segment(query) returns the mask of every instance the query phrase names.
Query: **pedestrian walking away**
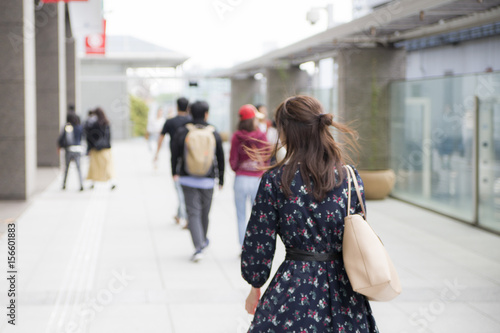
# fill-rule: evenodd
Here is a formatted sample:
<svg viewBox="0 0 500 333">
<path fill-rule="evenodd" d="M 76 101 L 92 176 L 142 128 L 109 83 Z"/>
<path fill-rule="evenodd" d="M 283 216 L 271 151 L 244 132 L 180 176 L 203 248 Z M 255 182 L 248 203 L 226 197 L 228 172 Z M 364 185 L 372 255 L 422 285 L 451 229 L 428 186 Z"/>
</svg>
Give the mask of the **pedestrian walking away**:
<svg viewBox="0 0 500 333">
<path fill-rule="evenodd" d="M 96 108 L 93 113 L 95 118 L 88 122 L 85 131 L 87 139 L 90 162 L 87 178 L 88 180 L 92 181 L 91 189 L 94 187 L 94 182 L 105 182 L 110 181 L 112 190 L 115 189 L 114 177 L 115 171 L 111 151 L 111 133 L 110 124 L 104 112 L 101 108 Z"/>
<path fill-rule="evenodd" d="M 248 104 L 242 106 L 239 110 L 239 117 L 238 130 L 234 133 L 231 141 L 230 158 L 229 157 L 231 168 L 236 174 L 234 182 L 234 197 L 237 215 L 238 231 L 238 236 L 240 247 L 242 246 L 247 224 L 247 203 L 253 204 L 255 197 L 263 171 L 263 167 L 268 165 L 264 155 L 266 155 L 265 148 L 269 146 L 265 134 L 258 129 L 258 120 L 263 117 L 253 105 Z M 253 151 L 254 159 L 250 158 L 249 151 Z M 255 157 L 261 158 L 256 161 Z"/>
<path fill-rule="evenodd" d="M 161 107 L 157 109 L 155 117 L 148 116 L 148 121 L 146 133 L 145 137 L 147 141 L 148 149 L 154 153 L 156 149 L 161 132 L 165 122 L 165 118 L 163 114 L 163 110 Z"/>
<path fill-rule="evenodd" d="M 92 144 L 90 141 L 91 138 L 88 135 L 90 129 L 93 124 L 97 119 L 97 117 L 95 113 L 95 109 L 92 109 L 88 111 L 88 116 L 85 122 L 84 123 L 83 128 L 86 141 L 86 155 L 89 155 Z"/>
<path fill-rule="evenodd" d="M 333 114 L 324 114 L 321 104 L 315 98 L 304 96 L 294 96 L 281 103 L 275 112 L 278 132 L 282 142 L 286 147 L 285 159 L 273 165 L 263 174 L 246 232 L 241 259 L 241 270 L 243 278 L 252 286 L 245 305 L 247 311 L 255 316 L 248 332 L 346 332 L 373 333 L 378 331 L 367 297 L 353 291 L 345 270 L 342 257 L 343 221 L 349 211 L 353 214 L 363 212 L 354 187 L 351 194 L 351 206 L 347 207 L 348 195 L 347 175 L 344 165 L 349 159 L 342 147 L 335 141 L 330 131 L 332 125 L 339 134 L 344 136 L 343 144 L 356 148 L 356 133 L 346 126 L 333 121 Z M 278 234 L 286 247 L 286 257 L 261 298 L 260 289 L 269 278 Z M 356 177 L 361 189 L 364 185 L 356 170 Z M 364 203 L 364 192 L 361 196 Z"/>
<path fill-rule="evenodd" d="M 80 187 L 80 191 L 83 191 L 83 184 L 80 161 L 82 150 L 81 141 L 83 129 L 80 123 L 80 118 L 73 112 L 68 112 L 67 117 L 67 123 L 64 125 L 58 138 L 58 152 L 59 154 L 62 147 L 65 152 L 65 166 L 62 190 L 66 189 L 66 182 L 71 161 L 74 161 L 76 165 L 78 173 Z"/>
<path fill-rule="evenodd" d="M 215 178 L 218 178 L 219 189 L 222 189 L 224 182 L 224 155 L 221 137 L 214 127 L 207 123 L 209 106 L 205 101 L 197 101 L 190 106 L 192 121 L 177 131 L 173 139 L 171 167 L 174 180 L 178 180 L 182 187 L 185 200 L 188 220 L 188 228 L 190 232 L 195 250 L 191 260 L 196 262 L 203 257 L 204 250 L 210 244 L 207 236 L 209 224 L 209 216 L 214 188 Z"/>
<path fill-rule="evenodd" d="M 158 144 L 154 160 L 156 164 L 160 152 L 165 135 L 168 134 L 170 139 L 169 147 L 171 154 L 171 159 L 173 158 L 172 149 L 173 143 L 173 139 L 178 129 L 182 127 L 192 120 L 188 112 L 189 100 L 183 97 L 177 98 L 177 115 L 174 117 L 169 119 L 165 122 L 158 141 Z M 174 218 L 177 224 L 182 224 L 186 223 L 187 216 L 186 211 L 184 195 L 178 179 L 173 179 L 178 200 L 178 207 L 177 212 Z M 170 165 L 178 165 L 176 160 L 173 164 L 171 160 Z M 178 174 L 179 170 L 175 170 L 175 174 Z"/>
</svg>

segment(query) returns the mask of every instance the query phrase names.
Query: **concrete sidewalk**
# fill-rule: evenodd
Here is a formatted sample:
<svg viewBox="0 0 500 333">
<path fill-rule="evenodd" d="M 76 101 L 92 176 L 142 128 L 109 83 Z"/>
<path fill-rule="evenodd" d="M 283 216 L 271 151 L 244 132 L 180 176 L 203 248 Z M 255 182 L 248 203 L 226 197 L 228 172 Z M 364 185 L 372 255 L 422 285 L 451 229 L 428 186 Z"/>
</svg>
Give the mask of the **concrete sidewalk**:
<svg viewBox="0 0 500 333">
<path fill-rule="evenodd" d="M 246 332 L 251 318 L 244 312 L 244 300 L 250 288 L 240 276 L 239 258 L 232 184 L 234 175 L 228 171 L 224 189 L 215 193 L 212 207 L 209 237 L 211 242 L 205 259 L 198 263 L 188 261 L 193 252 L 189 231 L 180 229 L 173 221 L 177 203 L 169 171 L 167 150 L 162 151 L 158 170 L 153 169 L 151 155 L 142 139 L 115 143 L 113 150 L 117 172 L 117 188 L 112 192 L 106 184 L 80 193 L 76 181 L 76 170 L 70 170 L 67 191 L 60 190 L 60 177 L 35 198 L 17 221 L 17 292 L 16 327 L 7 324 L 7 279 L 0 279 L 1 303 L 5 313 L 0 323 L 0 332 L 98 332 L 227 333 Z M 383 240 L 397 267 L 403 284 L 403 294 L 390 303 L 371 303 L 381 333 L 433 332 L 438 333 L 500 333 L 500 237 L 395 200 L 389 200 L 368 203 L 369 220 Z M 1 238 L 1 270 L 7 274 L 6 235 Z M 275 257 L 274 270 L 284 258 L 283 248 L 279 247 Z"/>
</svg>

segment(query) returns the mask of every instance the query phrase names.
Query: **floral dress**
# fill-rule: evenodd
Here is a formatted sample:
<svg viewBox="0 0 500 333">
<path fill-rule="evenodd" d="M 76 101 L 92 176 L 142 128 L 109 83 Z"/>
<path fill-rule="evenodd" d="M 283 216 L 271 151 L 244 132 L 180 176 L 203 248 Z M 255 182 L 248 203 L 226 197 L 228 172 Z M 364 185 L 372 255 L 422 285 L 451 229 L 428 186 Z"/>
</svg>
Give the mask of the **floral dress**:
<svg viewBox="0 0 500 333">
<path fill-rule="evenodd" d="M 265 284 L 269 277 L 276 244 L 276 235 L 280 236 L 286 248 L 294 248 L 309 252 L 330 253 L 342 252 L 344 224 L 343 220 L 347 213 L 348 184 L 346 179 L 342 185 L 331 190 L 323 201 L 317 201 L 304 185 L 299 171 L 297 171 L 291 184 L 292 197 L 287 198 L 281 190 L 281 179 L 283 168 L 268 171 L 263 175 L 246 232 L 241 261 L 242 276 L 251 285 L 258 288 Z M 353 291 L 341 259 L 330 261 L 310 261 L 284 260 L 258 304 L 249 332 L 295 332 L 299 333 L 342 332 L 372 333 L 379 332 L 366 297 Z M 362 212 L 354 187 L 352 185 L 351 204 L 351 213 Z M 355 169 L 355 171 L 364 201 L 363 183 Z"/>
</svg>

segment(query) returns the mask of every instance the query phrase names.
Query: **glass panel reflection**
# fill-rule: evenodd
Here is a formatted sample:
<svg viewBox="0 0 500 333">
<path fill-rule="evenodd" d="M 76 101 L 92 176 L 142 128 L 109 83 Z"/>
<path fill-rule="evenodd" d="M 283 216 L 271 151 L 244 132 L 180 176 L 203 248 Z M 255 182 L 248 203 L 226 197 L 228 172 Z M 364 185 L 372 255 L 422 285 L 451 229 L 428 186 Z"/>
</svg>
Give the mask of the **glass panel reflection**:
<svg viewBox="0 0 500 333">
<path fill-rule="evenodd" d="M 479 195 L 479 205 L 478 209 L 479 223 L 488 228 L 500 231 L 500 74 L 492 74 L 487 76 L 483 76 L 478 83 L 479 112 L 478 137 Z"/>
<path fill-rule="evenodd" d="M 473 127 L 470 123 L 470 115 L 474 113 L 475 102 L 473 93 L 476 78 L 470 77 L 450 77 L 393 83 L 391 87 L 391 165 L 398 177 L 392 194 L 397 197 L 471 223 L 475 220 L 473 140 Z"/>
</svg>

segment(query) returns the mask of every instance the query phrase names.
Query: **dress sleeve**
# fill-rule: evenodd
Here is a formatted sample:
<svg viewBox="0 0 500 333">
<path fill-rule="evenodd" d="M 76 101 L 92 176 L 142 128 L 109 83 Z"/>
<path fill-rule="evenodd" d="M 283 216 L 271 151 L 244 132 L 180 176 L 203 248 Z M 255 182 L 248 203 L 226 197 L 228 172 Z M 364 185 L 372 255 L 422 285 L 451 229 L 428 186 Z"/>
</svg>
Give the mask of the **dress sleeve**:
<svg viewBox="0 0 500 333">
<path fill-rule="evenodd" d="M 262 177 L 254 203 L 244 239 L 241 258 L 241 270 L 243 278 L 254 287 L 259 288 L 268 280 L 270 273 L 276 246 L 277 225 L 278 215 L 276 195 L 277 188 L 269 172 L 267 172 Z"/>
</svg>

